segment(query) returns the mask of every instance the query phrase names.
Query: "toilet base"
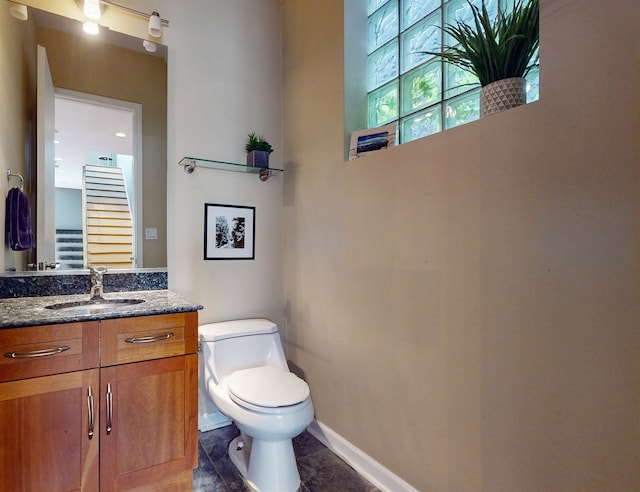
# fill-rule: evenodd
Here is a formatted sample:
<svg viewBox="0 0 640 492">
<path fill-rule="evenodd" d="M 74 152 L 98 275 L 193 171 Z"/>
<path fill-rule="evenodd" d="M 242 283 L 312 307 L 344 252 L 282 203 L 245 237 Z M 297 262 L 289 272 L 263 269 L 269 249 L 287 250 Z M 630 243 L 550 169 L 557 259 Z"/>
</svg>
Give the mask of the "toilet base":
<svg viewBox="0 0 640 492">
<path fill-rule="evenodd" d="M 242 434 L 231 441 L 228 449 L 229 457 L 244 478 L 251 489 L 257 492 L 297 492 L 300 487 L 300 480 L 291 439 L 280 441 L 259 441 L 254 438 L 248 447 L 243 444 Z"/>
</svg>

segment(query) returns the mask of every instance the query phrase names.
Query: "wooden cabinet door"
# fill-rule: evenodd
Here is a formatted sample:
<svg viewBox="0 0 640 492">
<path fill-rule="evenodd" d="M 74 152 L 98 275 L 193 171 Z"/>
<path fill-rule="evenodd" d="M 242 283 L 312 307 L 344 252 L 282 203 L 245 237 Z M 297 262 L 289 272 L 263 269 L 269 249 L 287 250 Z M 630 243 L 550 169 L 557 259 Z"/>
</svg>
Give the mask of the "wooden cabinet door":
<svg viewBox="0 0 640 492">
<path fill-rule="evenodd" d="M 97 491 L 99 483 L 98 476 L 98 399 L 99 369 L 95 369 L 0 383 L 0 465 L 1 489 L 14 492 L 51 491 Z M 92 412 L 95 432 L 90 436 Z M 93 408 L 89 397 L 90 390 L 93 395 Z"/>
<path fill-rule="evenodd" d="M 102 368 L 100 376 L 102 393 L 101 416 L 100 484 L 101 492 L 132 490 L 145 490 L 146 485 L 164 483 L 147 490 L 192 490 L 192 471 L 197 465 L 197 355 L 193 354 Z"/>
</svg>

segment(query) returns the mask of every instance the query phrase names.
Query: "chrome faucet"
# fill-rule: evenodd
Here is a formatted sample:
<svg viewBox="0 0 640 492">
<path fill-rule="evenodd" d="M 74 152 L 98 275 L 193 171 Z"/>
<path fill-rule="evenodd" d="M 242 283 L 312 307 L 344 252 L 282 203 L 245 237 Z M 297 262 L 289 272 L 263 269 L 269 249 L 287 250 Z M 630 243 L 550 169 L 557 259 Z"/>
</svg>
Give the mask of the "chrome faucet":
<svg viewBox="0 0 640 492">
<path fill-rule="evenodd" d="M 107 267 L 103 266 L 98 266 L 96 267 L 90 267 L 90 274 L 91 284 L 90 299 L 103 299 L 103 276 L 107 271 Z"/>
</svg>

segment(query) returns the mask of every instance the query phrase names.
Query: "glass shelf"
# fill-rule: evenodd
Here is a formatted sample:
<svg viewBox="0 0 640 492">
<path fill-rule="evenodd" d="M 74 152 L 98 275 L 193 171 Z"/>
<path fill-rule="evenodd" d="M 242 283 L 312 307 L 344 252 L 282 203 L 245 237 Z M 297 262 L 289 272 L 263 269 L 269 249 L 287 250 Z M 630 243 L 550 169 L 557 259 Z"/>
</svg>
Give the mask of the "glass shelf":
<svg viewBox="0 0 640 492">
<path fill-rule="evenodd" d="M 190 174 L 194 172 L 197 167 L 226 171 L 250 173 L 259 175 L 260 180 L 265 181 L 270 177 L 284 172 L 284 169 L 275 168 L 271 167 L 267 168 L 259 167 L 243 164 L 186 156 L 179 161 L 178 165 L 183 166 L 185 173 Z"/>
</svg>

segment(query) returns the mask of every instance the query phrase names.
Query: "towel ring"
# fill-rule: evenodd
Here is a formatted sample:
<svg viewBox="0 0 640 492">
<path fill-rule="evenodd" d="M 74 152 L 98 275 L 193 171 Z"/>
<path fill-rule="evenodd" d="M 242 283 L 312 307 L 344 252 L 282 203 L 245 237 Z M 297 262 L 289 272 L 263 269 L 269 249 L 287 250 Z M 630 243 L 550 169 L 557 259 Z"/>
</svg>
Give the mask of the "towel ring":
<svg viewBox="0 0 640 492">
<path fill-rule="evenodd" d="M 8 181 L 10 182 L 10 181 L 12 177 L 16 177 L 20 179 L 20 190 L 23 191 L 24 187 L 24 179 L 22 175 L 18 173 L 12 173 L 11 170 L 7 170 Z"/>
</svg>

